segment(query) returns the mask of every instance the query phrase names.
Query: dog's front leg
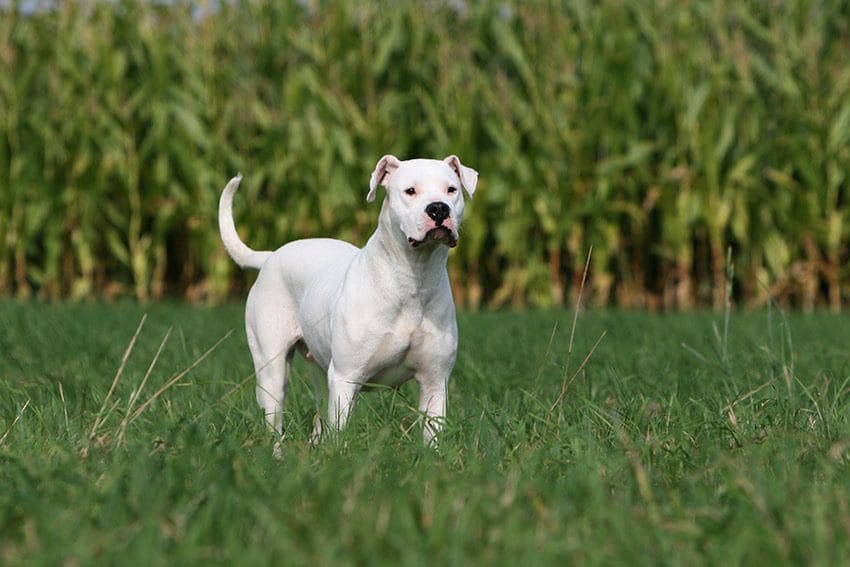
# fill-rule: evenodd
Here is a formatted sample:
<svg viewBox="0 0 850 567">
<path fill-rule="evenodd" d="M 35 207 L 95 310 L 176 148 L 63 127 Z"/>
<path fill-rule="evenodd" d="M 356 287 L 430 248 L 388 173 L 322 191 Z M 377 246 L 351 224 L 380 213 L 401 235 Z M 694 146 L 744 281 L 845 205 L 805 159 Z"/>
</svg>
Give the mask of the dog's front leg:
<svg viewBox="0 0 850 567">
<path fill-rule="evenodd" d="M 352 411 L 355 396 L 362 386 L 364 374 L 355 372 L 339 372 L 332 361 L 328 370 L 328 419 L 333 430 L 338 432 L 345 427 Z"/>
<path fill-rule="evenodd" d="M 424 442 L 430 446 L 436 446 L 438 433 L 442 430 L 444 424 L 446 412 L 448 377 L 416 377 L 420 387 L 419 404 L 419 409 L 423 423 L 423 434 Z"/>
</svg>

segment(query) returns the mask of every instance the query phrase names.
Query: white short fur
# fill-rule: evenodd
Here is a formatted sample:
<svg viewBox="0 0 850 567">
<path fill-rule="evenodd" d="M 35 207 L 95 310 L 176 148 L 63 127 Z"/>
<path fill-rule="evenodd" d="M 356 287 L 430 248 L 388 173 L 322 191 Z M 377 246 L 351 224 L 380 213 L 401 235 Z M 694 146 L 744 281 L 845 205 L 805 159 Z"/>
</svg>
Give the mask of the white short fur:
<svg viewBox="0 0 850 567">
<path fill-rule="evenodd" d="M 420 159 L 401 161 L 388 154 L 379 161 L 372 175 L 367 200 L 374 201 L 379 184 L 387 188 L 376 230 L 362 249 L 338 240 L 317 238 L 290 242 L 273 252 L 252 250 L 239 239 L 232 218 L 232 201 L 242 176 L 234 177 L 225 188 L 219 203 L 219 229 L 228 254 L 242 267 L 261 269 L 246 303 L 246 330 L 257 378 L 256 396 L 270 426 L 280 435 L 288 374 L 295 351 L 325 371 L 313 381 L 318 405 L 327 400 L 327 424 L 336 431 L 346 425 L 357 393 L 367 382 L 395 387 L 413 378 L 420 386 L 419 409 L 425 419 L 422 435 L 429 444 L 441 428 L 446 410 L 447 385 L 455 360 L 458 337 L 455 310 L 446 267 L 449 247 L 456 245 L 464 208 L 461 186 L 471 198 L 477 185 L 477 172 L 463 165 L 455 155 L 442 160 Z M 322 430 L 321 412 L 317 412 L 313 433 L 314 443 L 320 439 Z"/>
</svg>

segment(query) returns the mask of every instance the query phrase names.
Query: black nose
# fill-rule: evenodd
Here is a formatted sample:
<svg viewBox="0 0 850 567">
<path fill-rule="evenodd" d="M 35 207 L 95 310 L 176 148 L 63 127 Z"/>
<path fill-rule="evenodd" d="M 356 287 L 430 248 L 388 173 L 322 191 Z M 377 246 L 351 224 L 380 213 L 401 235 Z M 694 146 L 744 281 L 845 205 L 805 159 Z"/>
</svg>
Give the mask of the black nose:
<svg viewBox="0 0 850 567">
<path fill-rule="evenodd" d="M 445 202 L 433 202 L 427 205 L 425 210 L 426 214 L 436 222 L 438 226 L 442 223 L 442 221 L 448 217 L 450 213 L 450 208 Z"/>
</svg>

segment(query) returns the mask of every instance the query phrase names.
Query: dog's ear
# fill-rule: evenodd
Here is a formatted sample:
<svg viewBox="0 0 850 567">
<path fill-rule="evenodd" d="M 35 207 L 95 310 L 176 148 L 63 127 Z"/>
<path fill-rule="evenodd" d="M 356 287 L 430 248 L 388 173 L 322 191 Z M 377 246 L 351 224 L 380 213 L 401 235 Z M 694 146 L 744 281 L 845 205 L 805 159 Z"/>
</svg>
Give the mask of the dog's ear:
<svg viewBox="0 0 850 567">
<path fill-rule="evenodd" d="M 470 167 L 463 166 L 459 158 L 455 155 L 450 155 L 443 160 L 457 173 L 463 187 L 466 191 L 469 197 L 472 198 L 476 188 L 478 177 L 478 172 Z"/>
<path fill-rule="evenodd" d="M 400 161 L 394 156 L 389 154 L 382 157 L 378 162 L 371 176 L 370 183 L 370 189 L 367 195 L 367 202 L 373 202 L 375 199 L 378 185 L 382 185 L 386 187 L 390 177 L 400 165 Z"/>
</svg>

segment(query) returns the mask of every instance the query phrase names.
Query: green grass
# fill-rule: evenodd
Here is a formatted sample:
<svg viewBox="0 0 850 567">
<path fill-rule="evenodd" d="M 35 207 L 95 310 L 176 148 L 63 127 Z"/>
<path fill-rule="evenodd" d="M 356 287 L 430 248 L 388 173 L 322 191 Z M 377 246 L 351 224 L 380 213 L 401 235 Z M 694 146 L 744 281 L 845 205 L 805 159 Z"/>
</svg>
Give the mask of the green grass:
<svg viewBox="0 0 850 567">
<path fill-rule="evenodd" d="M 340 438 L 313 449 L 307 442 L 314 405 L 300 365 L 290 387 L 283 462 L 276 462 L 254 398 L 250 360 L 241 325 L 241 305 L 210 309 L 180 306 L 0 304 L 0 562 L 7 564 L 323 564 L 604 564 L 781 563 L 834 564 L 850 557 L 850 406 L 850 316 L 786 316 L 776 311 L 732 316 L 726 333 L 722 316 L 703 314 L 663 316 L 611 311 L 582 313 L 567 368 L 571 313 L 555 312 L 460 314 L 461 348 L 450 389 L 449 424 L 438 453 L 422 446 L 414 412 L 415 386 L 361 396 L 350 428 Z M 136 407 L 233 329 L 232 335 L 120 432 L 127 405 L 169 328 L 173 328 Z M 90 435 L 125 350 L 144 312 L 149 314 L 106 409 L 104 424 Z M 603 331 L 605 336 L 581 373 L 578 367 Z M 569 385 L 558 404 L 565 374 Z"/>
</svg>

